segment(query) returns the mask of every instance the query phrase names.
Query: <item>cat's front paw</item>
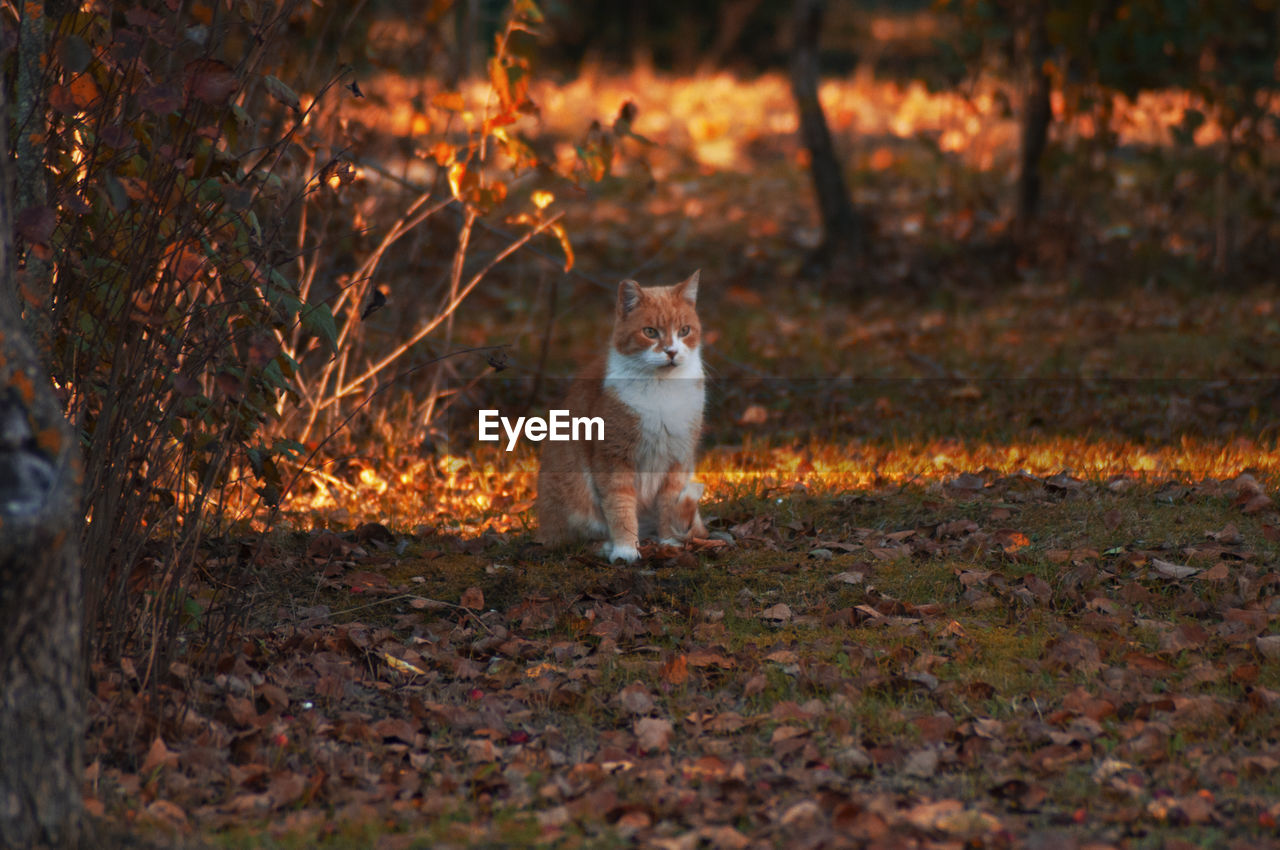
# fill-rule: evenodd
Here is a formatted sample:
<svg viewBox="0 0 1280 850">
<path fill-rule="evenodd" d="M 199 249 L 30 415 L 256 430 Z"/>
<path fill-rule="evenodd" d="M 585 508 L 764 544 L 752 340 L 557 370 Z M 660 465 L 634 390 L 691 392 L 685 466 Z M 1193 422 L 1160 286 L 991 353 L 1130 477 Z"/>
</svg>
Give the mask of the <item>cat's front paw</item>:
<svg viewBox="0 0 1280 850">
<path fill-rule="evenodd" d="M 603 547 L 602 554 L 605 559 L 610 563 L 619 562 L 630 564 L 635 562 L 639 558 L 640 554 L 636 547 L 628 544 L 615 544 L 611 542 L 606 542 Z"/>
</svg>

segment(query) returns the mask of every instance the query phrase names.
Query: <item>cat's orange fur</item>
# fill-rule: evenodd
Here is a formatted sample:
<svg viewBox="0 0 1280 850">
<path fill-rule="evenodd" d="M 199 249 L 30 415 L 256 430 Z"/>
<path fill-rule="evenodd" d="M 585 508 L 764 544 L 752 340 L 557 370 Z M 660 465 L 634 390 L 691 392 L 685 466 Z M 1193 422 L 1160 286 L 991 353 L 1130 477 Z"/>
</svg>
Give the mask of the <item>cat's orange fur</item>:
<svg viewBox="0 0 1280 850">
<path fill-rule="evenodd" d="M 641 536 L 653 536 L 668 544 L 707 535 L 696 506 L 703 486 L 691 480 L 701 430 L 705 392 L 700 350 L 701 326 L 695 310 L 699 276 L 698 272 L 675 286 L 642 288 L 633 281 L 623 281 L 618 290 L 614 327 L 607 355 L 590 365 L 574 382 L 565 403 L 571 416 L 598 416 L 604 420 L 604 440 L 544 443 L 537 489 L 538 540 L 551 546 L 583 539 L 605 539 L 604 554 L 610 561 L 634 562 Z"/>
</svg>

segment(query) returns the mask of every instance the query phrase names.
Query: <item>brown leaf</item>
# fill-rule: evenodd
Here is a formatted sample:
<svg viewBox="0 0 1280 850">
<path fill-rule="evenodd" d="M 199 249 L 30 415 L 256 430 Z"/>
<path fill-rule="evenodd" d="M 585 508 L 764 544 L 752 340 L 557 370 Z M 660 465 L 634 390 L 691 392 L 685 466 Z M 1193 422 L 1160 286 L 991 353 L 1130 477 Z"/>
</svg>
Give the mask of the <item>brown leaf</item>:
<svg viewBox="0 0 1280 850">
<path fill-rule="evenodd" d="M 1196 624 L 1182 624 L 1162 632 L 1159 639 L 1159 650 L 1163 653 L 1175 653 L 1180 651 L 1203 648 L 1209 637 L 1208 632 L 1202 627 Z"/>
<path fill-rule="evenodd" d="M 942 801 L 919 803 L 905 812 L 906 820 L 919 829 L 928 830 L 939 828 L 938 823 L 942 818 L 958 814 L 963 811 L 963 805 L 959 800 L 947 799 Z"/>
<path fill-rule="evenodd" d="M 157 736 L 150 746 L 140 769 L 140 773 L 147 774 L 161 767 L 171 767 L 176 766 L 179 760 L 179 755 L 169 750 L 161 737 Z"/>
<path fill-rule="evenodd" d="M 689 679 L 689 667 L 687 657 L 681 654 L 673 657 L 662 665 L 660 672 L 662 680 L 673 685 L 681 685 Z"/>
<path fill-rule="evenodd" d="M 1255 638 L 1255 646 L 1260 654 L 1264 657 L 1271 660 L 1280 660 L 1280 634 L 1275 635 L 1259 636 Z"/>
<path fill-rule="evenodd" d="M 702 650 L 694 650 L 687 653 L 686 658 L 688 665 L 692 667 L 717 667 L 723 669 L 732 669 L 737 666 L 735 661 L 721 653 Z"/>
<path fill-rule="evenodd" d="M 731 826 L 716 826 L 705 826 L 698 830 L 695 837 L 700 837 L 716 850 L 743 850 L 751 844 L 750 838 Z"/>
<path fill-rule="evenodd" d="M 903 765 L 903 772 L 908 776 L 920 779 L 930 779 L 936 774 L 940 760 L 938 751 L 933 748 L 924 748 L 909 754 Z"/>
<path fill-rule="evenodd" d="M 1220 582 L 1225 581 L 1230 577 L 1230 569 L 1226 562 L 1220 561 L 1213 566 L 1195 576 L 1198 581 Z"/>
<path fill-rule="evenodd" d="M 180 806 L 170 801 L 158 798 L 149 803 L 138 816 L 138 821 L 149 826 L 159 827 L 178 832 L 185 832 L 190 828 L 185 811 Z"/>
<path fill-rule="evenodd" d="M 729 774 L 729 767 L 720 757 L 713 755 L 703 755 L 693 762 L 687 762 L 681 766 L 681 773 L 687 779 L 721 779 Z"/>
<path fill-rule="evenodd" d="M 1228 522 L 1220 531 L 1209 531 L 1204 534 L 1209 539 L 1214 540 L 1224 545 L 1233 546 L 1244 543 L 1244 537 L 1233 522 Z"/>
<path fill-rule="evenodd" d="M 780 624 L 788 622 L 792 619 L 793 615 L 792 609 L 785 603 L 778 603 L 764 610 L 761 614 L 761 618 L 774 624 Z"/>
<path fill-rule="evenodd" d="M 958 812 L 943 814 L 935 822 L 935 828 L 951 835 L 967 837 L 983 835 L 999 831 L 1002 827 L 1000 820 L 993 815 L 976 809 L 966 809 Z"/>
<path fill-rule="evenodd" d="M 473 610 L 480 610 L 484 608 L 484 595 L 482 590 L 477 587 L 473 586 L 467 588 L 463 593 L 459 603 L 461 607 Z"/>
<path fill-rule="evenodd" d="M 1200 569 L 1170 562 L 1157 558 L 1151 558 L 1150 565 L 1158 575 L 1175 580 L 1188 578 L 1199 573 Z"/>
<path fill-rule="evenodd" d="M 940 539 L 947 538 L 958 538 L 972 533 L 978 530 L 979 526 L 974 521 L 967 519 L 959 519 L 952 521 L 943 523 L 936 527 L 934 531 L 936 537 Z"/>
<path fill-rule="evenodd" d="M 49 90 L 49 103 L 54 109 L 69 115 L 90 110 L 97 104 L 101 96 L 99 87 L 89 73 L 83 73 L 78 75 L 65 85 L 54 85 Z"/>
<path fill-rule="evenodd" d="M 161 85 L 156 85 L 143 88 L 138 94 L 138 104 L 141 109 L 148 111 L 158 116 L 170 113 L 178 109 L 182 104 L 182 99 L 176 90 L 170 87 Z"/>
<path fill-rule="evenodd" d="M 284 771 L 273 775 L 266 791 L 274 809 L 289 805 L 301 798 L 307 789 L 307 780 L 305 776 L 292 771 Z"/>
<path fill-rule="evenodd" d="M 474 763 L 481 762 L 485 763 L 498 761 L 498 752 L 492 741 L 487 738 L 476 738 L 465 742 L 467 761 Z"/>
<path fill-rule="evenodd" d="M 666 752 L 669 748 L 674 729 L 670 721 L 660 718 L 645 717 L 637 720 L 633 727 L 633 731 L 636 736 L 638 748 L 643 752 Z"/>
<path fill-rule="evenodd" d="M 1031 541 L 1024 533 L 1011 529 L 1000 529 L 993 534 L 994 539 L 1006 554 L 1011 555 L 1030 545 Z"/>
<path fill-rule="evenodd" d="M 819 805 L 813 800 L 803 800 L 788 807 L 779 818 L 779 822 L 784 826 L 800 830 L 810 830 L 819 823 L 822 817 L 822 811 Z"/>
<path fill-rule="evenodd" d="M 259 716 L 251 700 L 243 697 L 228 695 L 226 699 L 226 706 L 234 723 L 241 727 L 256 727 Z"/>
<path fill-rule="evenodd" d="M 1237 502 L 1243 513 L 1251 515 L 1262 512 L 1272 506 L 1272 501 L 1270 497 L 1265 494 L 1258 494 Z"/>
<path fill-rule="evenodd" d="M 269 94 L 279 102 L 289 107 L 296 112 L 302 108 L 299 97 L 293 89 L 273 75 L 267 74 L 262 77 L 261 81 Z"/>
<path fill-rule="evenodd" d="M 970 473 L 963 473 L 956 477 L 946 482 L 944 486 L 949 489 L 960 491 L 973 492 L 981 491 L 985 488 L 986 484 L 985 480 L 980 476 Z"/>
<path fill-rule="evenodd" d="M 811 731 L 808 728 L 788 725 L 781 725 L 774 729 L 770 741 L 772 745 L 798 737 L 809 735 Z"/>
<path fill-rule="evenodd" d="M 331 531 L 325 530 L 320 530 L 309 540 L 307 548 L 307 556 L 312 559 L 323 560 L 344 556 L 350 552 L 351 546 Z"/>
<path fill-rule="evenodd" d="M 1101 654 L 1097 646 L 1091 639 L 1079 634 L 1068 634 L 1051 641 L 1048 646 L 1048 661 L 1051 667 L 1061 670 L 1095 673 L 1102 669 Z"/>
<path fill-rule="evenodd" d="M 1084 488 L 1084 481 L 1069 475 L 1065 470 L 1055 475 L 1046 478 L 1044 482 L 1047 488 L 1065 491 L 1075 491 Z"/>
<path fill-rule="evenodd" d="M 386 717 L 371 725 L 373 730 L 382 740 L 398 740 L 404 743 L 413 744 L 416 738 L 418 730 L 418 725 L 402 718 Z"/>
<path fill-rule="evenodd" d="M 188 96 L 207 104 L 218 105 L 225 103 L 239 86 L 239 82 L 233 70 L 225 63 L 219 60 L 210 58 L 201 58 L 188 63 L 186 67 L 185 85 Z"/>
<path fill-rule="evenodd" d="M 648 688 L 642 682 L 635 682 L 619 690 L 618 699 L 623 708 L 630 713 L 640 715 L 647 714 L 654 708 L 654 701 Z"/>
</svg>

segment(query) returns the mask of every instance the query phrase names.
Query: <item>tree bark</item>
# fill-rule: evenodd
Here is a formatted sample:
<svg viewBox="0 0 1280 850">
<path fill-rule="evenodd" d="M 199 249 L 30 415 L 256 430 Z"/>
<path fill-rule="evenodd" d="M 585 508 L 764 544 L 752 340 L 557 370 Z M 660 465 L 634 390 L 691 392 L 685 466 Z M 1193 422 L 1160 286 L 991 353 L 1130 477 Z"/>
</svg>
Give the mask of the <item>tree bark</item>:
<svg viewBox="0 0 1280 850">
<path fill-rule="evenodd" d="M 0 755 L 0 847 L 71 848 L 79 846 L 83 827 L 81 795 L 83 714 L 82 598 L 78 549 L 80 468 L 76 443 L 20 316 L 14 264 L 12 215 L 14 196 L 6 122 L 0 120 L 0 147 L 6 154 L 0 165 Z M 7 94 L 0 94 L 0 112 L 8 112 Z"/>
<path fill-rule="evenodd" d="M 49 42 L 46 24 L 50 11 L 60 12 L 62 4 L 51 3 L 24 2 L 18 30 L 17 63 L 14 118 L 17 130 L 14 145 L 16 199 L 11 203 L 10 216 L 30 208 L 46 206 L 48 193 L 44 159 L 44 142 L 47 131 L 44 60 Z M 51 263 L 28 250 L 26 268 L 26 289 L 42 307 L 51 303 Z M 48 309 L 27 310 L 24 320 L 37 350 L 47 358 L 52 350 L 52 331 Z"/>
<path fill-rule="evenodd" d="M 1028 72 L 1028 87 L 1024 104 L 1019 176 L 1017 221 L 1018 229 L 1025 234 L 1038 215 L 1042 184 L 1041 166 L 1052 118 L 1051 99 L 1051 80 L 1044 67 L 1049 55 L 1049 45 L 1046 27 L 1046 11 L 1043 0 L 1029 0 L 1024 7 Z"/>
<path fill-rule="evenodd" d="M 792 92 L 798 109 L 801 140 L 810 154 L 810 170 L 823 228 L 822 242 L 810 262 L 825 267 L 836 255 L 858 253 L 862 248 L 863 222 L 852 204 L 819 97 L 819 46 L 824 4 L 823 0 L 799 0 L 795 5 L 795 35 L 790 73 Z"/>
<path fill-rule="evenodd" d="M 749 20 L 760 4 L 761 0 L 726 0 L 720 6 L 713 42 L 700 59 L 698 67 L 698 75 L 709 75 L 719 70 L 737 41 L 744 31 Z"/>
</svg>

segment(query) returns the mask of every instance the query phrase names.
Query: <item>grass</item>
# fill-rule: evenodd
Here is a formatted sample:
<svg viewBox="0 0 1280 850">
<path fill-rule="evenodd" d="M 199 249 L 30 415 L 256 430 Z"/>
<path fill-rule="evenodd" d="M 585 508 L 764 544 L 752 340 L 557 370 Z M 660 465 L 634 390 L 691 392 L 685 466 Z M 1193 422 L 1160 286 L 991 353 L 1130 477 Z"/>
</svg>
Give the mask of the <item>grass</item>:
<svg viewBox="0 0 1280 850">
<path fill-rule="evenodd" d="M 657 140 L 652 191 L 618 179 L 563 203 L 585 278 L 564 277 L 555 315 L 525 269 L 484 289 L 459 317 L 457 339 L 471 345 L 511 343 L 513 381 L 484 384 L 485 404 L 525 403 L 546 328 L 550 375 L 567 375 L 598 350 L 620 270 L 642 269 L 644 284 L 676 279 L 701 266 L 712 390 L 699 477 L 709 485 L 702 513 L 734 546 L 675 558 L 656 551 L 635 570 L 604 566 L 588 546 L 547 553 L 531 541 L 535 453 L 473 446 L 471 410 L 460 411 L 446 441 L 426 449 L 417 423 L 352 449 L 358 464 L 294 497 L 261 584 L 251 641 L 218 663 L 221 678 L 191 683 L 188 725 L 166 730 L 168 746 L 184 754 L 223 741 L 227 763 L 197 777 L 189 767 L 155 768 L 146 795 L 124 801 L 127 820 L 161 795 L 184 799 L 198 835 L 224 847 L 735 846 L 729 826 L 759 846 L 785 846 L 800 833 L 893 842 L 1126 846 L 1274 846 L 1280 755 L 1273 724 L 1280 670 L 1251 640 L 1275 632 L 1279 516 L 1270 505 L 1246 512 L 1231 480 L 1248 471 L 1271 493 L 1280 483 L 1273 381 L 1280 364 L 1277 282 L 1263 273 L 1232 290 L 1208 285 L 1197 263 L 1139 244 L 1130 260 L 1110 260 L 1098 234 L 1047 230 L 1038 249 L 1086 259 L 1031 262 L 948 235 L 955 212 L 982 206 L 994 174 L 967 164 L 1012 132 L 1008 121 L 985 123 L 952 159 L 916 147 L 915 132 L 953 129 L 932 94 L 901 137 L 882 113 L 868 114 L 891 157 L 854 146 L 852 185 L 883 221 L 868 297 L 791 283 L 815 224 L 789 128 L 761 131 L 786 89 L 778 78 L 738 84 L 717 76 L 705 90 L 742 111 L 751 139 L 729 138 L 730 168 L 709 172 L 720 131 L 684 101 L 697 85 L 650 80 L 636 130 Z M 295 774 L 317 784 L 314 795 L 275 807 L 272 823 L 232 817 L 217 807 Z M 623 83 L 602 79 L 565 84 L 547 118 L 614 113 Z M 325 558 L 306 553 L 318 526 L 347 535 L 367 521 L 386 524 L 395 541 Z M 926 817 L 928 805 L 953 801 L 999 821 L 989 830 Z M 837 133 L 848 132 L 865 90 L 832 88 Z M 288 706 L 276 709 L 256 690 L 249 721 L 231 680 L 281 688 Z M 1225 578 L 1167 579 L 1153 567 L 1156 559 L 1209 571 L 1225 563 Z M 292 743 L 264 774 L 265 738 L 278 732 Z M 1098 778 L 1108 759 L 1127 764 L 1127 787 Z M 669 739 L 642 741 L 641 720 L 669 722 Z M 388 718 L 412 723 L 408 742 L 374 727 Z M 921 200 L 919 185 L 946 182 L 950 198 Z M 420 674 L 405 674 L 385 659 L 414 653 Z M 130 748 L 103 721 L 92 733 L 118 749 Z M 648 698 L 628 706 L 621 693 L 637 684 Z M 925 283 L 908 284 L 891 270 L 902 264 Z M 311 623 L 298 612 L 321 605 L 330 613 Z M 1214 796 L 1209 815 L 1193 805 L 1201 791 Z M 918 237 L 901 225 L 924 214 Z M 1231 523 L 1240 540 L 1214 541 Z"/>
</svg>

